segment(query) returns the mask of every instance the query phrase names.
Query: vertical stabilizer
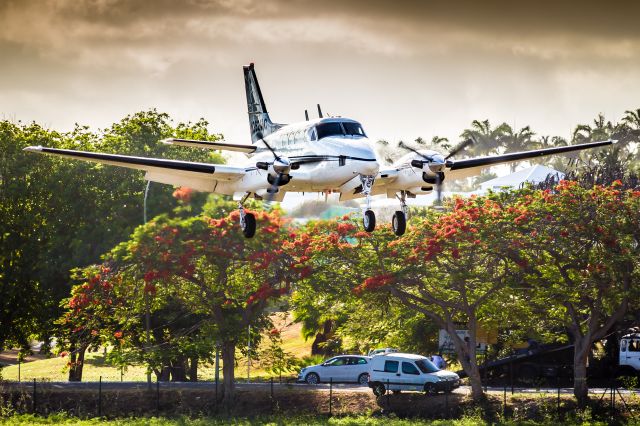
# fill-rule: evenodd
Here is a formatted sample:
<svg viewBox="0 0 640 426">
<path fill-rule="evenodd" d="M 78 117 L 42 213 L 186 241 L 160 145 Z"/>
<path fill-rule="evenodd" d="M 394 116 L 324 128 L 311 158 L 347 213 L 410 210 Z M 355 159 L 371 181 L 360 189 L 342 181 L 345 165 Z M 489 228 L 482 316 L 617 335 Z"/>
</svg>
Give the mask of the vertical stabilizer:
<svg viewBox="0 0 640 426">
<path fill-rule="evenodd" d="M 272 122 L 269 116 L 255 72 L 253 62 L 249 65 L 243 67 L 244 74 L 248 108 L 248 112 L 250 127 L 252 142 L 254 143 L 279 129 L 283 125 Z"/>
</svg>

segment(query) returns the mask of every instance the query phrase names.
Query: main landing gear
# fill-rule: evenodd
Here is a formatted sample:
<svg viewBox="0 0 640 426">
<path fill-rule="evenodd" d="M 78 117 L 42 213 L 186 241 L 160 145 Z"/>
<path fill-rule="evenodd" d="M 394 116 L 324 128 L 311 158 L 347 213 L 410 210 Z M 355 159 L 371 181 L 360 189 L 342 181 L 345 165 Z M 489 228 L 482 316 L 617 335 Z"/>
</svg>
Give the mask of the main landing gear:
<svg viewBox="0 0 640 426">
<path fill-rule="evenodd" d="M 398 198 L 401 204 L 401 210 L 395 212 L 392 218 L 392 227 L 393 231 L 396 236 L 401 236 L 405 233 L 406 227 L 406 223 L 407 213 L 408 209 L 406 203 L 406 195 L 403 190 Z"/>
<path fill-rule="evenodd" d="M 374 232 L 376 224 L 376 220 L 375 215 L 370 206 L 371 202 L 370 200 L 371 196 L 370 196 L 374 181 L 374 176 L 365 176 L 361 175 L 360 177 L 362 184 L 362 191 L 366 198 L 366 207 L 363 212 L 363 227 L 366 232 Z"/>
<path fill-rule="evenodd" d="M 246 213 L 243 207 L 244 202 L 247 200 L 250 194 L 247 194 L 242 200 L 238 202 L 238 207 L 240 215 L 240 226 L 242 231 L 245 238 L 251 238 L 255 235 L 256 229 L 256 219 L 254 214 L 250 213 Z"/>
</svg>

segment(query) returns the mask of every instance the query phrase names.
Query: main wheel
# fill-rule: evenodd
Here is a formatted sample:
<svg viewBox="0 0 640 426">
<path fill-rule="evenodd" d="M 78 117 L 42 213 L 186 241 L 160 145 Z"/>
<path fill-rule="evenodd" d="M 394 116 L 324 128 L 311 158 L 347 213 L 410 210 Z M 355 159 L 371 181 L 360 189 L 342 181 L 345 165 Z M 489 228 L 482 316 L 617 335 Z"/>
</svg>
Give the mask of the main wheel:
<svg viewBox="0 0 640 426">
<path fill-rule="evenodd" d="M 382 396 L 386 393 L 386 389 L 384 385 L 380 383 L 378 383 L 374 385 L 373 390 L 374 395 L 378 396 Z"/>
<path fill-rule="evenodd" d="M 251 238 L 255 235 L 256 229 L 256 220 L 254 214 L 250 213 L 245 213 L 244 224 L 241 220 L 241 226 L 243 234 L 246 238 Z"/>
<path fill-rule="evenodd" d="M 315 385 L 319 383 L 319 376 L 315 373 L 309 373 L 305 378 L 306 383 L 311 385 Z"/>
<path fill-rule="evenodd" d="M 432 383 L 426 383 L 424 386 L 424 390 L 425 394 L 430 395 L 436 395 L 437 393 L 437 391 L 435 385 Z"/>
<path fill-rule="evenodd" d="M 396 211 L 392 218 L 392 226 L 395 236 L 401 236 L 405 233 L 406 227 L 406 218 L 404 212 L 400 211 Z"/>
<path fill-rule="evenodd" d="M 366 210 L 364 213 L 363 219 L 363 223 L 364 229 L 367 232 L 373 232 L 375 228 L 376 224 L 376 220 L 374 212 L 371 210 Z"/>
<path fill-rule="evenodd" d="M 363 373 L 358 376 L 358 381 L 357 379 L 358 384 L 363 385 L 369 384 L 368 383 L 369 377 L 368 373 Z"/>
</svg>

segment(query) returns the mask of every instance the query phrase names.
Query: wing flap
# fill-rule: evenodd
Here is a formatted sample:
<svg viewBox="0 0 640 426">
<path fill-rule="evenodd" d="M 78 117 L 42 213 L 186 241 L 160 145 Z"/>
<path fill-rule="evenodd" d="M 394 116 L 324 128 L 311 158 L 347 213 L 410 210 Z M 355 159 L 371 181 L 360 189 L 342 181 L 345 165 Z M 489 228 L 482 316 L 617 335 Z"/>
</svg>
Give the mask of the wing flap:
<svg viewBox="0 0 640 426">
<path fill-rule="evenodd" d="M 23 149 L 26 151 L 49 154 L 69 158 L 145 171 L 147 172 L 144 178 L 157 182 L 181 186 L 188 186 L 201 191 L 214 191 L 218 181 L 233 181 L 241 178 L 247 173 L 244 168 L 222 165 L 176 160 L 130 156 L 52 148 L 31 146 Z"/>
</svg>

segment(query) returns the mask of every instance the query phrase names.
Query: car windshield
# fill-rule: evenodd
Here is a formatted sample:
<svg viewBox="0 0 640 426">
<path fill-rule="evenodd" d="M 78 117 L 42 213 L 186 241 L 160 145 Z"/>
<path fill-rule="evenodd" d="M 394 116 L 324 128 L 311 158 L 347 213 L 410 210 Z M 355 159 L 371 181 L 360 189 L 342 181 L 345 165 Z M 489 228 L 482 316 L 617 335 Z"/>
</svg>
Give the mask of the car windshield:
<svg viewBox="0 0 640 426">
<path fill-rule="evenodd" d="M 432 362 L 427 359 L 421 359 L 414 362 L 423 373 L 433 373 L 439 371 L 439 370 Z"/>
</svg>

